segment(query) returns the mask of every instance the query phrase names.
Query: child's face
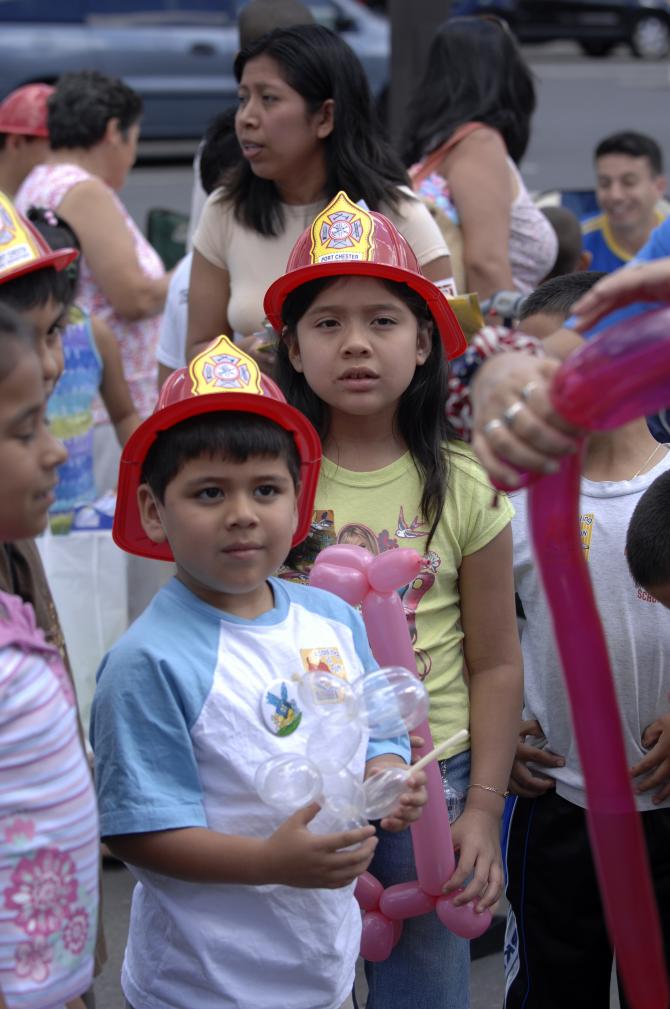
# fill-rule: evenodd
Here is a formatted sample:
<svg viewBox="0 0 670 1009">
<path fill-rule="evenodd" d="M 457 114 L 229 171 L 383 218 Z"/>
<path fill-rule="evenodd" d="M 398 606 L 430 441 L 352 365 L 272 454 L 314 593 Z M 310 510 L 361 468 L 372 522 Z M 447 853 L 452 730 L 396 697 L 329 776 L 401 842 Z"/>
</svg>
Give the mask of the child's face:
<svg viewBox="0 0 670 1009">
<path fill-rule="evenodd" d="M 244 462 L 202 456 L 188 461 L 166 488 L 164 503 L 157 502 L 146 484 L 139 488 L 139 505 L 145 532 L 155 542 L 169 542 L 181 580 L 201 599 L 227 612 L 252 618 L 272 607 L 272 596 L 266 582 L 288 555 L 297 523 L 297 493 L 285 459 L 252 455 Z"/>
<path fill-rule="evenodd" d="M 322 290 L 298 323 L 297 334 L 289 349 L 289 356 L 294 368 L 303 373 L 309 386 L 331 409 L 331 415 L 373 416 L 388 412 L 390 419 L 394 416 L 398 401 L 411 382 L 417 366 L 423 364 L 430 354 L 431 338 L 428 329 L 421 326 L 408 306 L 378 279 L 356 276 L 342 279 Z"/>
<path fill-rule="evenodd" d="M 57 481 L 56 468 L 66 460 L 66 450 L 51 434 L 45 423 L 45 392 L 40 361 L 34 351 L 18 346 L 16 365 L 0 384 L 0 471 L 4 475 L 0 485 L 0 539 L 7 541 L 36 536 L 46 527 L 48 510 L 54 499 L 52 491 Z"/>
<path fill-rule="evenodd" d="M 50 297 L 45 305 L 20 312 L 21 316 L 35 327 L 37 335 L 37 348 L 42 368 L 43 379 L 47 395 L 50 396 L 64 369 L 64 359 L 61 335 L 65 324 L 66 309 L 64 305 Z"/>
</svg>

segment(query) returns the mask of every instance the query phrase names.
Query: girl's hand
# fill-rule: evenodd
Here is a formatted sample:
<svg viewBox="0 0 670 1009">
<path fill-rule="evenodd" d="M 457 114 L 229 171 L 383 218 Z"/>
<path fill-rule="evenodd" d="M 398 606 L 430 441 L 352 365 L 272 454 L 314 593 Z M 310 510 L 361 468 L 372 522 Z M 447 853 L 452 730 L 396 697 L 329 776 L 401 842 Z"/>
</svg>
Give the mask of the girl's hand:
<svg viewBox="0 0 670 1009">
<path fill-rule="evenodd" d="M 319 811 L 319 803 L 312 803 L 296 812 L 281 824 L 264 845 L 263 860 L 267 859 L 267 882 L 302 888 L 339 888 L 349 885 L 368 868 L 378 842 L 372 826 L 368 825 L 358 829 L 323 835 L 311 833 L 308 829 L 308 824 Z M 355 846 L 354 850 L 342 850 Z"/>
<path fill-rule="evenodd" d="M 560 366 L 559 360 L 535 357 L 527 354 L 502 354 L 490 358 L 480 366 L 470 390 L 474 415 L 472 445 L 482 464 L 492 478 L 503 486 L 516 487 L 519 483 L 519 471 L 551 473 L 558 471 L 559 458 L 577 449 L 576 430 L 564 422 L 553 410 L 549 397 L 550 382 Z M 522 406 L 512 420 L 504 422 L 504 411 L 519 402 Z"/>
<path fill-rule="evenodd" d="M 527 766 L 529 761 L 547 767 L 560 767 L 565 765 L 565 758 L 546 749 L 542 749 L 526 744 L 526 736 L 541 738 L 544 733 L 538 721 L 534 719 L 521 722 L 519 739 L 511 772 L 509 785 L 510 791 L 517 795 L 528 798 L 534 798 L 546 792 L 555 787 L 555 779 L 548 777 L 541 777 Z"/>
<path fill-rule="evenodd" d="M 650 751 L 630 770 L 633 779 L 641 775 L 647 775 L 642 781 L 635 783 L 635 791 L 638 795 L 656 788 L 652 800 L 656 805 L 670 796 L 670 712 L 657 719 L 646 728 L 642 735 L 642 745 Z"/>
<path fill-rule="evenodd" d="M 500 844 L 500 817 L 485 810 L 467 808 L 452 826 L 452 836 L 454 847 L 460 854 L 455 872 L 442 889 L 445 894 L 464 886 L 463 892 L 454 899 L 454 905 L 459 906 L 474 900 L 476 911 L 480 912 L 488 908 L 493 912 L 503 891 L 504 880 Z M 472 875 L 472 879 L 466 885 L 466 880 Z"/>
</svg>

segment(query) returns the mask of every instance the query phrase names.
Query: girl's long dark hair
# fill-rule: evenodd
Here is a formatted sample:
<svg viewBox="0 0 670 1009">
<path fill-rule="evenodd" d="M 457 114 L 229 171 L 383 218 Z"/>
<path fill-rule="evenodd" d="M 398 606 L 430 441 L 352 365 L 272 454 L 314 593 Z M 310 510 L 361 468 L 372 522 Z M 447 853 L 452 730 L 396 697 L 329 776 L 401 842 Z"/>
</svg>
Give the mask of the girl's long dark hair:
<svg viewBox="0 0 670 1009">
<path fill-rule="evenodd" d="M 447 141 L 459 126 L 472 121 L 482 122 L 502 134 L 509 155 L 516 162 L 520 161 L 528 145 L 531 119 L 536 103 L 535 89 L 532 75 L 513 36 L 505 24 L 497 19 L 464 17 L 451 19 L 439 28 L 432 42 L 423 76 L 409 104 L 402 156 L 407 166 L 417 162 Z"/>
<path fill-rule="evenodd" d="M 445 410 L 448 387 L 448 372 L 439 333 L 423 298 L 405 284 L 382 280 L 383 284 L 411 310 L 420 326 L 428 326 L 432 334 L 432 347 L 426 362 L 417 367 L 411 383 L 400 398 L 394 422 L 396 430 L 407 445 L 422 483 L 420 507 L 424 521 L 431 524 L 426 546 L 428 548 L 441 517 L 446 498 L 448 470 L 448 459 L 445 443 L 454 433 L 447 421 Z M 328 434 L 330 422 L 329 408 L 309 387 L 303 374 L 294 369 L 289 359 L 289 344 L 297 338 L 297 324 L 321 291 L 343 278 L 337 277 L 317 279 L 301 286 L 289 294 L 283 306 L 282 314 L 285 330 L 278 346 L 277 363 L 277 379 L 288 401 L 306 415 L 314 426 L 323 442 Z"/>
<path fill-rule="evenodd" d="M 367 79 L 359 60 L 349 46 L 334 32 L 322 26 L 310 24 L 272 31 L 240 52 L 235 61 L 235 74 L 239 83 L 247 62 L 264 54 L 276 62 L 282 77 L 305 100 L 308 114 L 315 114 L 327 100 L 335 100 L 334 131 L 323 141 L 327 176 L 324 204 L 343 189 L 354 202 L 364 199 L 371 210 L 378 210 L 382 202 L 395 208 L 399 202 L 398 185 L 408 185 L 408 177 L 401 161 L 387 139 L 376 115 Z M 233 203 L 236 220 L 262 235 L 278 235 L 283 227 L 282 205 L 275 182 L 255 176 L 248 162 L 244 159 L 230 174 L 223 199 Z"/>
</svg>

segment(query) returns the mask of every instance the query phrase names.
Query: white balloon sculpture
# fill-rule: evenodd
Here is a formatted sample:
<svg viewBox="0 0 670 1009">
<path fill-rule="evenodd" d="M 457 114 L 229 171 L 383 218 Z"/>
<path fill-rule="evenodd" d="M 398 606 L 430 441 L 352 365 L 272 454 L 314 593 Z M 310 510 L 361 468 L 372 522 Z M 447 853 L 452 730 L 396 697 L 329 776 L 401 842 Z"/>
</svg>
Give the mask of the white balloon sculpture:
<svg viewBox="0 0 670 1009">
<path fill-rule="evenodd" d="M 396 805 L 410 773 L 423 767 L 454 741 L 448 740 L 413 767 L 392 767 L 361 782 L 347 768 L 359 748 L 364 731 L 371 740 L 385 739 L 405 734 L 420 725 L 427 717 L 429 701 L 425 687 L 409 670 L 392 665 L 360 677 L 352 684 L 328 671 L 305 672 L 297 687 L 303 711 L 302 727 L 309 727 L 304 754 L 289 752 L 269 758 L 260 765 L 255 776 L 255 784 L 259 794 L 266 803 L 290 814 L 311 802 L 318 801 L 322 808 L 309 825 L 316 833 L 329 833 L 354 828 L 390 814 Z"/>
</svg>

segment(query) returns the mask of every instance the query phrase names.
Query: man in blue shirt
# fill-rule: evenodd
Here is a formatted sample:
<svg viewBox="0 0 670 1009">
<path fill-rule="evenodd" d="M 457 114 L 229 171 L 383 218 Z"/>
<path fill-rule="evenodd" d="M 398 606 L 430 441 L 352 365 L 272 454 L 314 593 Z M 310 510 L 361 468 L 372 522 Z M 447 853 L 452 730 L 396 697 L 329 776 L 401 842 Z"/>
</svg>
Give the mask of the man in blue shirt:
<svg viewBox="0 0 670 1009">
<path fill-rule="evenodd" d="M 664 218 L 658 204 L 666 189 L 666 179 L 663 173 L 662 155 L 659 145 L 650 137 L 630 131 L 610 135 L 599 143 L 595 152 L 596 194 L 601 213 L 585 221 L 582 226 L 584 249 L 592 254 L 590 269 L 608 272 L 617 269 L 632 259 L 646 243 L 652 231 Z"/>
</svg>

